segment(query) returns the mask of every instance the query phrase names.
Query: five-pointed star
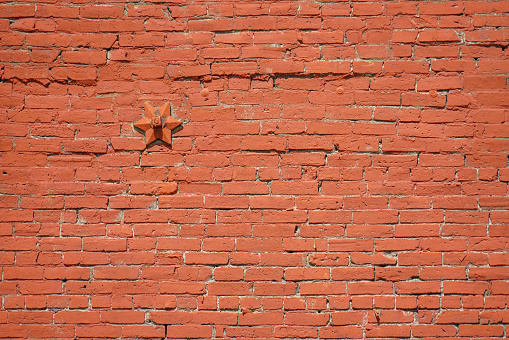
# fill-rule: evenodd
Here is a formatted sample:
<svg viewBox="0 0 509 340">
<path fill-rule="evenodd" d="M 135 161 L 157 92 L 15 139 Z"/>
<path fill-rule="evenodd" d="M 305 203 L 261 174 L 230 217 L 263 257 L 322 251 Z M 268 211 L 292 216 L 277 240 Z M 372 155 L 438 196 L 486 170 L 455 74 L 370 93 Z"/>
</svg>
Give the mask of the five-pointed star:
<svg viewBox="0 0 509 340">
<path fill-rule="evenodd" d="M 171 139 L 172 135 L 171 131 L 182 124 L 182 122 L 171 116 L 171 107 L 169 102 L 157 109 L 146 102 L 144 103 L 145 113 L 145 117 L 134 123 L 135 127 L 145 132 L 146 145 L 148 145 L 158 139 L 159 139 L 166 143 L 171 145 Z"/>
</svg>

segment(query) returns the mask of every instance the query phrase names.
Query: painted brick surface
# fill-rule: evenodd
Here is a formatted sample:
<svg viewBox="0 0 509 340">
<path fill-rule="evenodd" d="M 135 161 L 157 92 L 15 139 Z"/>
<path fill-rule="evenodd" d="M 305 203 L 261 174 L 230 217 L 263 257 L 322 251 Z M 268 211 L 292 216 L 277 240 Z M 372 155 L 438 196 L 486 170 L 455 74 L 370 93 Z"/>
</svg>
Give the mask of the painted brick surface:
<svg viewBox="0 0 509 340">
<path fill-rule="evenodd" d="M 249 339 L 359 339 L 363 338 L 494 339 L 507 337 L 509 280 L 509 200 L 508 196 L 509 110 L 508 71 L 509 1 L 287 1 L 92 1 L 16 1 L 0 3 L 0 296 L 0 338 Z M 173 132 L 171 147 L 157 142 L 146 147 L 144 136 L 132 126 L 142 118 L 145 101 L 156 107 L 171 103 L 173 116 L 184 123 Z"/>
</svg>

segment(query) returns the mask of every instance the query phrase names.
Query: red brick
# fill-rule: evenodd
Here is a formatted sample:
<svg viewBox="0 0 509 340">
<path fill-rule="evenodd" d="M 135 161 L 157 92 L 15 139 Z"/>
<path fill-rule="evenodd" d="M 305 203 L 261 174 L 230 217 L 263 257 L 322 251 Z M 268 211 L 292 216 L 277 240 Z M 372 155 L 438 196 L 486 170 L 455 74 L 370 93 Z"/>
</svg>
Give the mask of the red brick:
<svg viewBox="0 0 509 340">
<path fill-rule="evenodd" d="M 410 325 L 387 325 L 373 326 L 369 325 L 366 330 L 366 336 L 369 337 L 409 337 L 411 332 Z"/>
<path fill-rule="evenodd" d="M 310 337 L 317 337 L 317 330 L 306 326 L 276 326 L 274 330 L 274 334 L 277 338 Z"/>
<path fill-rule="evenodd" d="M 92 325 L 88 326 L 76 326 L 76 336 L 83 337 L 89 336 L 96 337 L 120 337 L 122 330 L 122 326 L 102 325 Z"/>
<path fill-rule="evenodd" d="M 285 314 L 285 324 L 290 325 L 294 325 L 317 326 L 324 326 L 328 324 L 329 320 L 329 315 L 327 314 L 301 313 L 303 312 L 290 312 Z"/>
<path fill-rule="evenodd" d="M 462 324 L 471 323 L 477 323 L 479 320 L 479 316 L 477 312 L 473 311 L 442 311 L 437 317 L 436 323 L 441 324 L 447 324 L 451 323 L 454 324 L 458 323 Z"/>
<path fill-rule="evenodd" d="M 100 313 L 97 311 L 60 311 L 55 314 L 54 320 L 57 324 L 61 323 L 78 324 L 92 324 L 99 323 L 100 317 Z"/>
<path fill-rule="evenodd" d="M 145 322 L 145 313 L 142 311 L 101 311 L 101 321 L 106 323 L 119 324 L 139 324 Z"/>
<path fill-rule="evenodd" d="M 186 254 L 185 259 L 187 264 L 228 264 L 228 253 L 194 253 L 190 252 Z"/>
<path fill-rule="evenodd" d="M 292 296 L 296 294 L 297 288 L 297 283 L 279 283 L 259 282 L 255 282 L 254 287 L 254 294 L 261 296 Z"/>
<path fill-rule="evenodd" d="M 495 337 L 499 337 L 503 335 L 503 329 L 502 325 L 459 325 L 458 336 L 469 336 L 476 337 L 480 336 Z"/>
<path fill-rule="evenodd" d="M 361 328 L 357 326 L 328 326 L 319 328 L 319 337 L 327 339 L 350 338 L 359 338 L 363 336 L 362 334 L 363 332 Z"/>
<path fill-rule="evenodd" d="M 283 313 L 277 312 L 263 312 L 259 313 L 252 313 L 240 314 L 238 324 L 241 325 L 257 325 L 261 324 L 270 325 L 282 325 L 284 316 Z"/>
<path fill-rule="evenodd" d="M 291 281 L 298 281 L 319 280 L 326 280 L 330 278 L 329 270 L 325 268 L 287 268 L 285 272 L 284 276 L 286 280 Z"/>
<path fill-rule="evenodd" d="M 301 295 L 340 295 L 345 294 L 345 283 L 335 282 L 330 283 L 324 282 L 325 283 L 318 282 L 306 283 L 300 283 L 300 291 Z"/>
<path fill-rule="evenodd" d="M 242 268 L 217 267 L 214 271 L 214 278 L 219 281 L 235 281 L 242 280 L 244 277 L 244 272 Z"/>
<path fill-rule="evenodd" d="M 138 336 L 147 337 L 164 337 L 165 333 L 165 329 L 164 326 L 141 325 L 127 325 L 122 327 L 122 335 L 126 337 L 134 337 Z"/>
<path fill-rule="evenodd" d="M 52 313 L 47 311 L 9 311 L 9 318 L 10 322 L 14 323 L 27 324 L 47 324 L 51 323 L 52 319 Z"/>
<path fill-rule="evenodd" d="M 5 18 L 31 17 L 35 15 L 35 5 L 25 4 L 23 5 L 4 5 L 0 6 L 0 17 Z"/>
<path fill-rule="evenodd" d="M 245 276 L 245 281 L 258 281 L 281 280 L 283 277 L 283 268 L 250 268 L 246 269 Z"/>
</svg>

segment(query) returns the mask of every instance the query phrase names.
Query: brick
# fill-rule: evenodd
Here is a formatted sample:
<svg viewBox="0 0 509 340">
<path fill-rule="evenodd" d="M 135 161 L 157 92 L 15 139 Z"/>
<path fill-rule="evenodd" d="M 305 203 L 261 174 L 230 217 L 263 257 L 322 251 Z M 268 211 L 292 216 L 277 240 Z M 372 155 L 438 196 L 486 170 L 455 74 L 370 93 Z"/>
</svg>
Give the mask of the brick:
<svg viewBox="0 0 509 340">
<path fill-rule="evenodd" d="M 26 4 L 22 4 L 24 5 L 2 5 L 0 8 L 0 17 L 3 18 L 11 18 L 30 17 L 34 16 L 36 10 L 34 5 Z"/>
<path fill-rule="evenodd" d="M 55 323 L 60 324 L 60 323 L 79 324 L 92 324 L 99 323 L 100 319 L 100 313 L 97 311 L 72 311 L 61 311 L 56 313 L 54 317 Z"/>
<path fill-rule="evenodd" d="M 283 323 L 283 317 L 284 317 L 283 313 L 277 312 L 263 312 L 259 313 L 252 313 L 240 314 L 238 324 L 241 325 L 256 325 L 261 323 L 267 325 L 279 325 Z"/>
<path fill-rule="evenodd" d="M 76 64 L 93 64 L 98 65 L 106 63 L 106 52 L 99 52 L 77 51 L 66 51 L 61 54 L 62 59 L 65 63 Z"/>
<path fill-rule="evenodd" d="M 318 280 L 322 279 L 323 280 L 329 279 L 330 275 L 329 270 L 325 268 L 290 268 L 286 269 L 284 275 L 286 280 L 291 281 L 299 281 Z"/>
<path fill-rule="evenodd" d="M 139 324 L 145 322 L 145 313 L 142 311 L 101 311 L 101 321 L 106 323 L 117 324 Z"/>
<path fill-rule="evenodd" d="M 56 79 L 65 80 L 69 79 L 73 81 L 80 82 L 86 82 L 84 83 L 92 82 L 97 78 L 97 72 L 95 68 L 83 67 L 55 67 L 51 69 L 51 72 Z"/>
<path fill-rule="evenodd" d="M 120 18 L 124 13 L 123 7 L 119 6 L 103 6 L 99 7 L 93 6 L 90 7 L 84 6 L 80 8 L 80 13 L 81 17 L 88 18 Z"/>
<path fill-rule="evenodd" d="M 301 313 L 303 312 L 290 312 L 285 315 L 285 323 L 289 325 L 294 325 L 317 326 L 325 326 L 329 321 L 329 315 L 327 314 Z"/>
<path fill-rule="evenodd" d="M 329 295 L 340 295 L 345 293 L 346 288 L 344 283 L 337 282 L 329 283 L 321 283 L 319 282 L 307 283 L 308 282 L 300 284 L 301 295 L 320 295 L 324 294 Z"/>
<path fill-rule="evenodd" d="M 62 283 L 57 281 L 45 281 L 33 280 L 31 281 L 24 281 L 19 283 L 19 292 L 22 294 L 32 294 L 36 295 L 43 294 L 62 294 Z"/>
<path fill-rule="evenodd" d="M 10 319 L 13 323 L 30 324 L 46 324 L 51 323 L 52 316 L 51 312 L 41 311 L 10 311 L 9 314 Z"/>
<path fill-rule="evenodd" d="M 499 325 L 460 325 L 458 331 L 458 336 L 475 336 L 473 337 L 481 336 L 498 337 L 502 336 L 503 332 L 503 328 Z"/>
<path fill-rule="evenodd" d="M 154 183 L 141 182 L 137 183 L 131 183 L 130 190 L 131 194 L 136 195 L 166 195 L 175 193 L 177 190 L 177 184 L 173 182 L 165 183 Z"/>
<path fill-rule="evenodd" d="M 474 311 L 442 311 L 437 317 L 437 323 L 440 324 L 459 323 L 464 324 L 473 323 L 477 323 L 479 319 L 478 313 Z"/>
<path fill-rule="evenodd" d="M 302 337 L 316 337 L 317 335 L 317 330 L 311 328 L 307 326 L 276 326 L 274 331 L 274 335 L 278 338 Z"/>
<path fill-rule="evenodd" d="M 319 328 L 319 337 L 329 339 L 346 338 L 357 338 L 362 337 L 362 329 L 357 326 L 327 326 Z"/>
<path fill-rule="evenodd" d="M 122 332 L 123 336 L 130 337 L 142 336 L 145 337 L 163 337 L 165 334 L 165 326 L 139 325 L 127 325 L 122 327 Z"/>
<path fill-rule="evenodd" d="M 381 325 L 379 326 L 369 326 L 366 330 L 366 336 L 371 337 L 409 337 L 411 330 L 409 325 Z"/>
<path fill-rule="evenodd" d="M 185 258 L 187 264 L 228 264 L 228 253 L 187 253 Z"/>
<path fill-rule="evenodd" d="M 190 20 L 188 24 L 191 31 L 228 31 L 233 29 L 233 21 L 230 19 L 210 19 L 206 20 Z"/>
<path fill-rule="evenodd" d="M 297 288 L 297 284 L 287 283 L 273 283 L 255 282 L 254 287 L 254 293 L 259 296 L 291 296 L 296 294 Z"/>
<path fill-rule="evenodd" d="M 76 335 L 81 337 L 85 336 L 102 337 L 120 337 L 122 330 L 122 326 L 102 325 L 92 325 L 88 326 L 76 326 Z"/>
<path fill-rule="evenodd" d="M 245 281 L 258 281 L 281 280 L 283 277 L 283 268 L 250 268 L 246 269 L 245 276 Z"/>
</svg>

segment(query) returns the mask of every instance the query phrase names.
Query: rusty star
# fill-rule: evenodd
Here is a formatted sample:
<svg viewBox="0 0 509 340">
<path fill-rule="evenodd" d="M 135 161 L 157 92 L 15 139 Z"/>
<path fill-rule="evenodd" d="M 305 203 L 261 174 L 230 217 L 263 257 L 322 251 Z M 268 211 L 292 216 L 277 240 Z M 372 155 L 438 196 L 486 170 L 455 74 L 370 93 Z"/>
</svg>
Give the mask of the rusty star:
<svg viewBox="0 0 509 340">
<path fill-rule="evenodd" d="M 149 104 L 147 101 L 144 103 L 145 117 L 134 123 L 135 127 L 145 132 L 146 145 L 148 145 L 158 139 L 170 145 L 171 145 L 172 130 L 176 128 L 182 124 L 182 122 L 171 116 L 171 108 L 170 103 L 166 103 L 157 109 Z"/>
</svg>

